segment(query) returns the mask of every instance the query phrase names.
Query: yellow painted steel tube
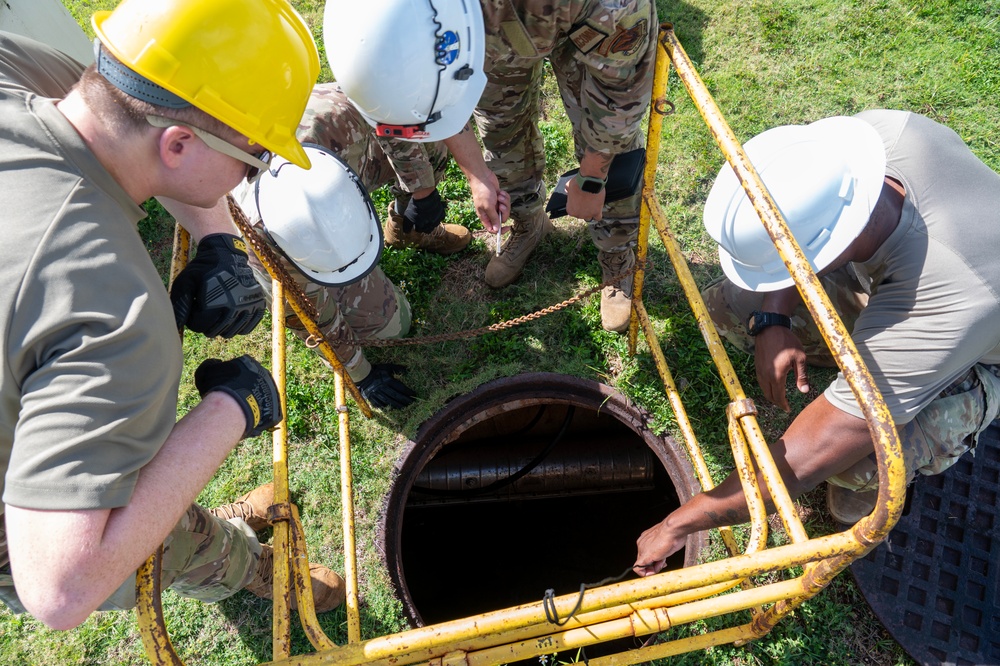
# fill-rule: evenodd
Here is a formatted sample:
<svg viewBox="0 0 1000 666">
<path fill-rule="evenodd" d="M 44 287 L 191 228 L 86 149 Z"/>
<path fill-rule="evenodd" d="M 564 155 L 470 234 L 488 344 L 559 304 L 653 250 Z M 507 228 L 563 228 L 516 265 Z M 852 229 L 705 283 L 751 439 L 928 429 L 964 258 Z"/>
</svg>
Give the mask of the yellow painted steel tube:
<svg viewBox="0 0 1000 666">
<path fill-rule="evenodd" d="M 640 223 L 636 250 L 637 268 L 633 280 L 632 305 L 641 303 L 645 271 L 644 266 L 648 254 L 649 214 L 645 202 L 647 198 L 654 199 L 656 170 L 657 170 L 663 118 L 669 105 L 666 96 L 670 60 L 659 37 L 666 28 L 662 24 L 658 31 L 657 47 L 652 88 L 650 112 L 647 128 L 642 193 L 640 204 Z M 628 347 L 630 355 L 635 355 L 639 325 L 634 308 L 631 313 L 628 335 Z"/>
<path fill-rule="evenodd" d="M 287 381 L 286 364 L 284 286 L 280 281 L 273 281 L 271 309 L 272 337 L 272 375 L 277 386 L 282 413 L 285 417 L 272 432 L 272 468 L 275 506 L 281 507 L 290 505 L 289 476 L 287 454 L 287 406 L 286 391 Z M 290 559 L 292 550 L 290 540 L 289 521 L 285 519 L 276 521 L 274 525 L 273 544 L 273 598 L 272 621 L 272 653 L 275 659 L 288 657 L 291 653 L 290 588 Z"/>
<path fill-rule="evenodd" d="M 729 582 L 738 578 L 765 574 L 837 555 L 857 556 L 866 549 L 848 531 L 817 538 L 805 543 L 793 543 L 768 549 L 754 554 L 737 556 L 644 578 L 622 582 L 587 591 L 579 612 L 584 613 L 654 597 L 690 590 L 712 584 Z M 274 664 L 324 663 L 348 665 L 361 664 L 380 659 L 391 659 L 400 665 L 428 659 L 427 653 L 441 655 L 452 645 L 498 636 L 510 631 L 534 625 L 549 625 L 540 603 L 533 603 L 444 623 L 423 627 L 340 647 L 317 656 L 322 660 L 278 661 Z M 555 600 L 560 614 L 565 616 L 576 604 L 578 594 L 559 596 Z"/>
<path fill-rule="evenodd" d="M 757 173 L 672 31 L 667 30 L 665 42 L 676 70 L 725 156 L 742 184 L 790 273 L 804 301 L 856 397 L 870 430 L 879 464 L 879 483 L 878 502 L 873 513 L 858 523 L 851 531 L 859 541 L 867 545 L 880 543 L 899 519 L 905 498 L 905 468 L 900 444 L 891 415 L 871 375 L 862 360 L 848 332 Z"/>
<path fill-rule="evenodd" d="M 287 303 L 311 337 L 317 341 L 316 346 L 322 355 L 335 370 L 343 372 L 343 366 L 333 349 L 312 317 L 307 313 L 305 305 L 289 292 L 285 295 Z M 280 283 L 282 278 L 277 267 L 257 249 L 259 235 L 251 226 L 240 208 L 230 196 L 228 199 L 230 212 L 234 222 L 245 239 L 258 239 L 248 243 L 271 278 L 273 284 Z M 352 380 L 348 377 L 346 381 L 347 386 L 356 403 L 366 418 L 372 418 L 372 410 Z"/>
<path fill-rule="evenodd" d="M 643 330 L 645 338 L 652 354 L 669 402 L 673 411 L 683 438 L 687 452 L 695 468 L 702 490 L 709 490 L 715 487 L 684 406 L 644 304 L 640 301 L 634 304 L 634 310 Z M 740 552 L 731 528 L 723 527 L 718 529 L 729 552 L 734 555 Z"/>
<path fill-rule="evenodd" d="M 663 659 L 696 650 L 704 650 L 711 647 L 749 640 L 756 638 L 748 625 L 735 627 L 650 646 L 612 655 L 597 657 L 589 659 L 589 666 L 622 666 L 659 659 Z"/>
<path fill-rule="evenodd" d="M 297 601 L 297 607 L 301 625 L 308 639 L 316 650 L 331 650 L 337 647 L 336 643 L 329 639 L 321 629 L 316 615 L 306 543 L 297 507 L 291 505 L 292 520 L 289 522 L 292 550 L 291 564 L 292 580 Z"/>
<path fill-rule="evenodd" d="M 768 532 L 767 513 L 766 508 L 756 476 L 756 472 L 750 458 L 747 442 L 739 425 L 737 411 L 732 402 L 727 408 L 728 433 L 735 464 L 747 504 L 751 527 L 751 531 L 746 550 L 747 554 L 757 552 L 765 548 Z"/>
<path fill-rule="evenodd" d="M 712 320 L 685 258 L 676 240 L 670 232 L 664 214 L 656 201 L 650 201 L 649 206 L 652 220 L 669 255 L 673 266 L 694 314 L 710 354 L 718 369 L 724 385 L 734 403 L 741 403 L 747 399 Z M 787 532 L 793 541 L 804 541 L 808 538 L 766 444 L 762 448 L 750 437 L 751 449 L 757 461 L 760 473 Z"/>
<path fill-rule="evenodd" d="M 184 666 L 171 644 L 165 625 L 161 602 L 160 576 L 162 557 L 162 546 L 137 570 L 136 587 L 136 609 L 140 634 L 148 659 L 156 666 Z"/>
<path fill-rule="evenodd" d="M 341 467 L 341 493 L 343 526 L 346 596 L 345 601 L 347 614 L 348 634 L 348 641 L 354 643 L 361 640 L 357 577 L 357 553 L 355 537 L 355 530 L 351 452 L 349 428 L 349 415 L 346 407 L 343 376 L 342 372 L 337 372 L 335 379 L 335 398 L 338 413 Z"/>
</svg>

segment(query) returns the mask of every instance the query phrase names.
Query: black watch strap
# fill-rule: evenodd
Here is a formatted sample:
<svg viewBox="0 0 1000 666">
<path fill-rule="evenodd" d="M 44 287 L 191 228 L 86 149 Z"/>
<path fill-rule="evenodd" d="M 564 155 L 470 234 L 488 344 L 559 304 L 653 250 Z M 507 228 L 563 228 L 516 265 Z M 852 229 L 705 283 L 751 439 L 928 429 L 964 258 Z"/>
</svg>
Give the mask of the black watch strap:
<svg viewBox="0 0 1000 666">
<path fill-rule="evenodd" d="M 774 326 L 782 326 L 791 330 L 791 320 L 788 316 L 778 313 L 754 311 L 751 314 L 747 322 L 747 331 L 750 336 L 756 336 L 767 327 Z"/>
</svg>

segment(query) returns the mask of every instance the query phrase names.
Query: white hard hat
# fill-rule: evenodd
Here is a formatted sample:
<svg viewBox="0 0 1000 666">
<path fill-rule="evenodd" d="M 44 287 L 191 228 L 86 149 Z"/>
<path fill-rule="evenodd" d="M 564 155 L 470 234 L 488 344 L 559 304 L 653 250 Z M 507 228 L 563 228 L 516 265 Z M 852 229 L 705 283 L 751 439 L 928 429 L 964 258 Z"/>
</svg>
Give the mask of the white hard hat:
<svg viewBox="0 0 1000 666">
<path fill-rule="evenodd" d="M 324 13 L 323 40 L 334 77 L 354 105 L 379 134 L 418 142 L 443 140 L 459 133 L 469 120 L 486 84 L 484 24 L 479 0 L 327 0 Z"/>
<path fill-rule="evenodd" d="M 746 143 L 744 149 L 814 270 L 818 272 L 832 263 L 863 230 L 880 195 L 885 175 L 886 157 L 882 138 L 871 125 L 857 118 L 837 116 L 824 119 L 802 126 L 781 126 L 763 132 Z M 722 168 L 707 198 L 704 210 L 704 223 L 708 232 L 719 245 L 720 262 L 727 277 L 737 286 L 760 293 L 790 287 L 794 282 L 731 166 L 727 162 Z"/>
<path fill-rule="evenodd" d="M 343 286 L 361 279 L 377 266 L 382 251 L 383 239 L 381 224 L 370 198 L 355 172 L 339 158 L 324 147 L 307 143 L 304 147 L 312 165 L 311 169 L 304 169 L 276 156 L 268 172 L 262 172 L 254 188 L 257 211 L 265 230 L 286 257 L 310 280 L 328 286 Z"/>
</svg>

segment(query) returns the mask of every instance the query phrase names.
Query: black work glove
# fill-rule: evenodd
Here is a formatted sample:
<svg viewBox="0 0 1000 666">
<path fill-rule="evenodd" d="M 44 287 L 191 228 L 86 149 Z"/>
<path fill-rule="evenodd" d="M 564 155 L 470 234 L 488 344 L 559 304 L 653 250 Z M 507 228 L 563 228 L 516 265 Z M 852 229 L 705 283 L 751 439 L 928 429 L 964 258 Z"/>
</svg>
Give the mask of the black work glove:
<svg viewBox="0 0 1000 666">
<path fill-rule="evenodd" d="M 404 408 L 413 402 L 416 395 L 414 391 L 394 377 L 393 375 L 404 372 L 406 367 L 396 364 L 376 364 L 365 378 L 357 382 L 357 386 L 366 400 L 373 406 L 380 408 L 388 407 L 395 408 Z"/>
<path fill-rule="evenodd" d="M 277 388 L 269 372 L 258 362 L 247 354 L 231 360 L 207 359 L 196 370 L 194 375 L 195 385 L 202 397 L 212 391 L 223 391 L 236 399 L 245 414 L 247 426 L 242 437 L 252 437 L 278 424 L 282 418 L 280 399 Z"/>
<path fill-rule="evenodd" d="M 428 233 L 432 231 L 445 219 L 446 207 L 436 188 L 430 195 L 422 199 L 411 198 L 403 214 L 405 220 L 404 231 L 408 232 L 413 229 L 421 233 Z"/>
<path fill-rule="evenodd" d="M 178 330 L 186 326 L 191 330 L 210 337 L 221 336 L 225 338 L 251 333 L 263 316 L 266 303 L 263 289 L 256 280 L 249 266 L 245 242 L 238 236 L 222 233 L 205 236 L 198 245 L 196 256 L 174 280 L 170 294 Z"/>
</svg>

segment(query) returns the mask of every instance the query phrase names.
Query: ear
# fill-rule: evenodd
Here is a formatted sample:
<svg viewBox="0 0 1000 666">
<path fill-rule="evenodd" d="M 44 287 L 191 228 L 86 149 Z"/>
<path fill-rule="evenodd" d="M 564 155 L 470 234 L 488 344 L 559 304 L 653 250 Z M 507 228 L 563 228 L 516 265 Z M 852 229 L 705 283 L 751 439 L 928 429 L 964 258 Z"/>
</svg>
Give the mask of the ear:
<svg viewBox="0 0 1000 666">
<path fill-rule="evenodd" d="M 174 169 L 181 168 L 188 160 L 192 159 L 198 148 L 199 141 L 191 130 L 181 125 L 165 128 L 159 138 L 158 146 L 160 159 L 167 168 Z"/>
</svg>

